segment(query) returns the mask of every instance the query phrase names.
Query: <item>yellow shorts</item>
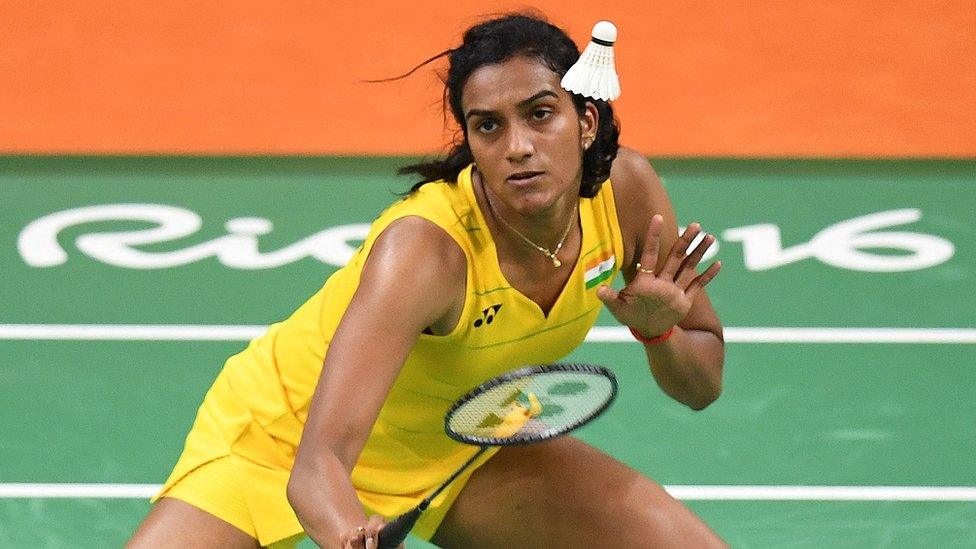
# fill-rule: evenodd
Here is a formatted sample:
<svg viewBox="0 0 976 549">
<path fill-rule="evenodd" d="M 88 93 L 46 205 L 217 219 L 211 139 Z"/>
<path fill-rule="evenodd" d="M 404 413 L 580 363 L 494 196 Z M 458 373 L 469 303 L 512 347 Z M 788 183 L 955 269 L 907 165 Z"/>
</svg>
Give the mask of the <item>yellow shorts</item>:
<svg viewBox="0 0 976 549">
<path fill-rule="evenodd" d="M 301 539 L 303 530 L 287 499 L 286 491 L 295 449 L 272 436 L 254 421 L 249 410 L 233 395 L 222 376 L 218 376 L 204 400 L 186 440 L 185 447 L 170 476 L 153 500 L 168 496 L 184 501 L 229 523 L 258 540 L 262 546 L 273 546 L 278 542 Z M 472 473 L 495 452 L 489 451 L 439 495 L 421 516 L 412 532 L 413 536 L 427 540 L 431 538 Z M 357 494 L 367 516 L 377 513 L 390 518 L 418 504 L 426 494 L 399 495 L 370 491 L 356 485 Z"/>
<path fill-rule="evenodd" d="M 258 536 L 250 510 L 247 506 L 236 470 L 232 463 L 234 456 L 226 456 L 207 463 L 186 475 L 166 491 L 164 497 L 178 499 L 205 511 L 243 531 L 257 540 Z M 305 535 L 298 534 L 273 543 L 267 546 L 274 549 L 293 549 Z"/>
</svg>

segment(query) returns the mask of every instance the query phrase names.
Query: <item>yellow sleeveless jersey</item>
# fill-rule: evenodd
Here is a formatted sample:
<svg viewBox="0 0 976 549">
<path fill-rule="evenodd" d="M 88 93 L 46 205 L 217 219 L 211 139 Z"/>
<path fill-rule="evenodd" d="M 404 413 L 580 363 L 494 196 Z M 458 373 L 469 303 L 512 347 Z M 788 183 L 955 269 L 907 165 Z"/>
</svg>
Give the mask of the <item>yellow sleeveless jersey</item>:
<svg viewBox="0 0 976 549">
<path fill-rule="evenodd" d="M 449 439 L 443 431 L 443 416 L 455 400 L 488 378 L 522 366 L 557 361 L 579 345 L 594 324 L 602 304 L 596 296 L 596 287 L 615 278 L 624 254 L 610 180 L 593 199 L 580 199 L 579 212 L 583 246 L 571 277 L 547 316 L 536 304 L 510 285 L 499 268 L 495 247 L 473 192 L 470 166 L 460 173 L 456 184 L 440 182 L 426 184 L 410 196 L 392 205 L 374 222 L 367 239 L 348 264 L 330 277 L 324 286 L 285 321 L 272 325 L 266 334 L 253 340 L 245 350 L 229 359 L 201 409 L 197 421 L 217 424 L 229 448 L 213 442 L 200 442 L 193 458 L 188 457 L 194 432 L 187 439 L 187 450 L 170 479 L 170 483 L 201 464 L 231 453 L 254 465 L 248 472 L 280 486 L 262 488 L 248 500 L 261 500 L 267 521 L 278 520 L 279 524 L 268 524 L 263 542 L 301 531 L 283 493 L 329 342 L 358 286 L 363 265 L 377 237 L 393 221 L 408 216 L 420 216 L 439 226 L 455 240 L 467 258 L 466 295 L 460 320 L 451 333 L 441 336 L 422 334 L 402 368 L 353 471 L 352 480 L 367 511 L 392 516 L 410 509 L 438 486 L 477 450 Z M 461 478 L 432 505 L 426 527 L 423 518 L 414 533 L 429 538 L 466 479 Z M 277 499 L 284 509 L 268 509 L 278 490 Z M 375 344 L 383 344 L 379 333 Z"/>
</svg>

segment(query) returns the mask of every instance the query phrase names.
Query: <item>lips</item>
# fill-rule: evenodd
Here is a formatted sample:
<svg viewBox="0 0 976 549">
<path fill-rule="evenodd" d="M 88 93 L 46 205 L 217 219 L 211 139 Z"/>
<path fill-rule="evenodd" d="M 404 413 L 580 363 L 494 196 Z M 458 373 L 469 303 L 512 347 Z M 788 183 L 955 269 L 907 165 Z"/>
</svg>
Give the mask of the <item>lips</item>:
<svg viewBox="0 0 976 549">
<path fill-rule="evenodd" d="M 534 180 L 545 173 L 540 171 L 525 171 L 512 174 L 506 180 L 518 183 L 525 183 Z"/>
</svg>

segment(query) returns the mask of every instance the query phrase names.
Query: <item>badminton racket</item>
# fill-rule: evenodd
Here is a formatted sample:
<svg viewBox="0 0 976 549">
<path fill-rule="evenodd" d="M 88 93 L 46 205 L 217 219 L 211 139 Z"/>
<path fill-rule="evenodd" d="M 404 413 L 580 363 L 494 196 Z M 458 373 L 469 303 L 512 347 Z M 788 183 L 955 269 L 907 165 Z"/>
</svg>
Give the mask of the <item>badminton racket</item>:
<svg viewBox="0 0 976 549">
<path fill-rule="evenodd" d="M 480 446 L 479 450 L 438 488 L 413 509 L 401 515 L 384 526 L 379 532 L 378 547 L 382 549 L 395 549 L 406 537 L 422 513 L 438 495 L 485 452 L 492 447 L 529 444 L 544 441 L 569 432 L 589 422 L 609 407 L 617 393 L 617 381 L 612 372 L 603 367 L 586 364 L 551 364 L 525 367 L 493 378 L 477 387 L 456 401 L 445 415 L 445 432 L 451 438 L 459 442 Z"/>
</svg>

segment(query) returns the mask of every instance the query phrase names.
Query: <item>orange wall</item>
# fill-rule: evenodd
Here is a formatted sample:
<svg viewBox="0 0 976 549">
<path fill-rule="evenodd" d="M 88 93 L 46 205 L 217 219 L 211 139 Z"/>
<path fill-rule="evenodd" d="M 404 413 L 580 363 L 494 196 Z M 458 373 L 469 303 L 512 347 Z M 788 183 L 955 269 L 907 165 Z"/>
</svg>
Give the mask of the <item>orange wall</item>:
<svg viewBox="0 0 976 549">
<path fill-rule="evenodd" d="M 395 75 L 459 41 L 461 31 L 485 14 L 525 6 L 519 3 L 420 1 L 404 12 L 401 2 L 118 1 L 0 2 L 0 153 L 396 154 L 438 151 L 447 137 L 440 112 L 440 87 L 431 69 L 394 84 L 361 84 L 357 80 Z M 788 2 L 719 0 L 707 2 L 604 1 L 568 8 L 572 2 L 544 0 L 534 4 L 583 44 L 594 21 L 609 17 L 620 29 L 617 54 L 624 96 L 616 103 L 623 126 L 623 141 L 649 155 L 976 157 L 976 1 L 881 0 Z"/>
</svg>

